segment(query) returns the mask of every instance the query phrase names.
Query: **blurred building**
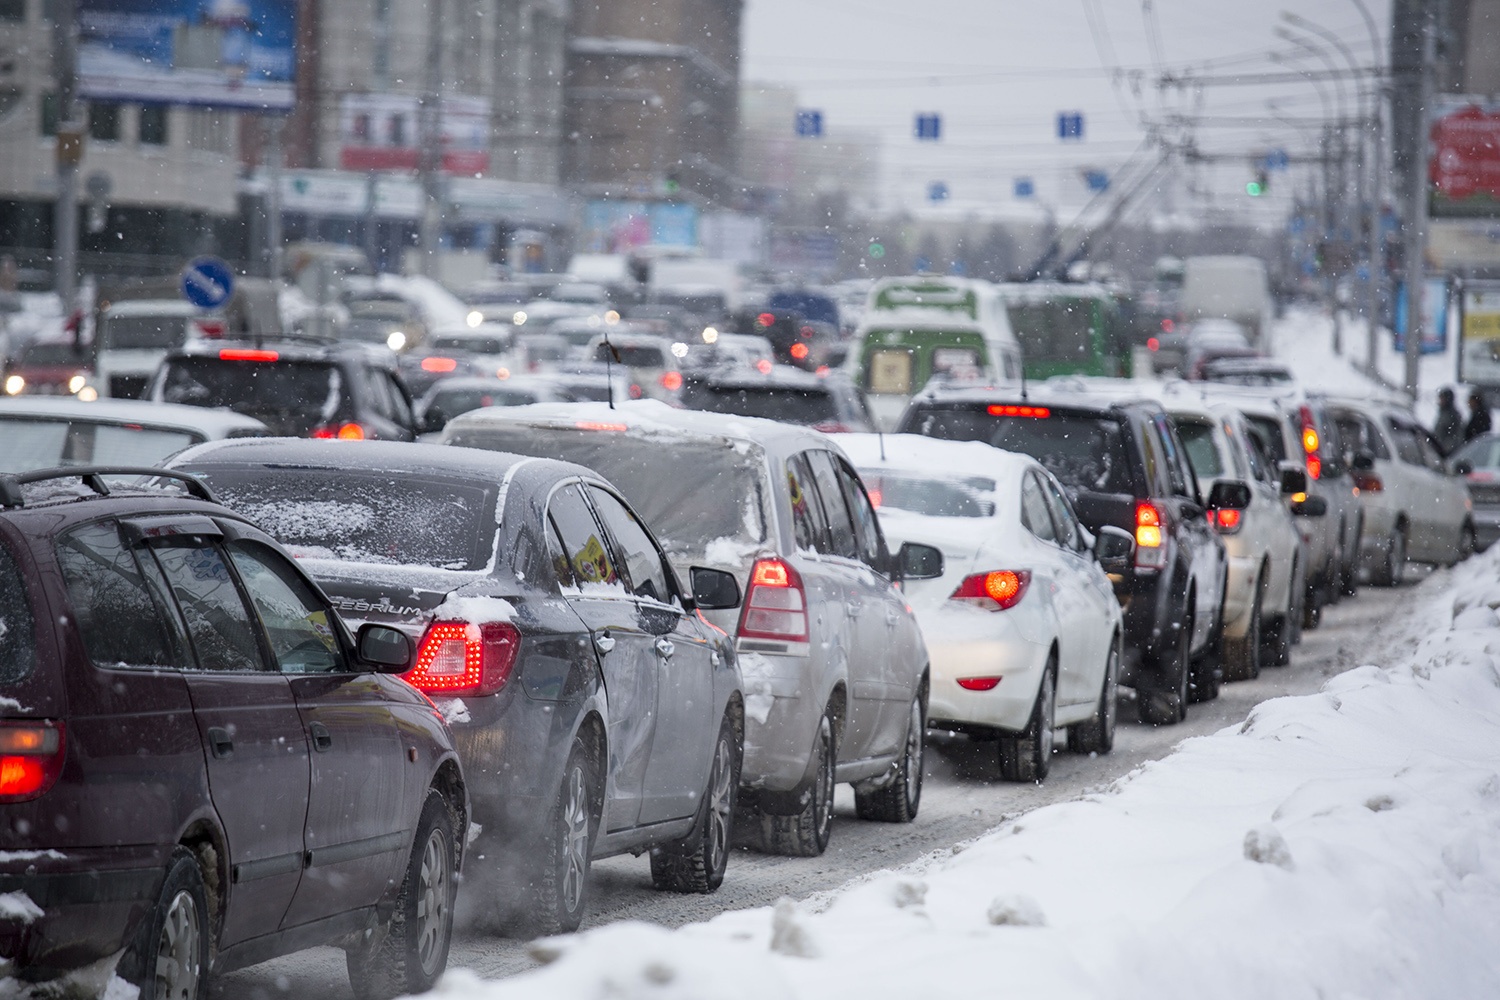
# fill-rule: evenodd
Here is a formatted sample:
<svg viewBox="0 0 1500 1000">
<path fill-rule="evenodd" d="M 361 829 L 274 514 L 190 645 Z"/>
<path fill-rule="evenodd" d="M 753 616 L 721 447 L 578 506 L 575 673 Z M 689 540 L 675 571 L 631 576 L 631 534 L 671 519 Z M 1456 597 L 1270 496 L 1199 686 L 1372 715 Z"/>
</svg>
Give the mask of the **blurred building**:
<svg viewBox="0 0 1500 1000">
<path fill-rule="evenodd" d="M 574 0 L 569 27 L 566 62 L 564 179 L 593 198 L 647 198 L 684 195 L 719 205 L 735 205 L 743 196 L 737 157 L 740 34 L 743 0 Z"/>
<path fill-rule="evenodd" d="M 881 164 L 881 142 L 876 132 L 832 128 L 821 137 L 803 137 L 796 135 L 795 124 L 799 104 L 797 92 L 789 87 L 748 82 L 740 90 L 741 164 L 743 175 L 781 206 L 807 208 L 819 199 L 840 198 L 853 212 L 870 214 L 877 210 Z"/>
</svg>

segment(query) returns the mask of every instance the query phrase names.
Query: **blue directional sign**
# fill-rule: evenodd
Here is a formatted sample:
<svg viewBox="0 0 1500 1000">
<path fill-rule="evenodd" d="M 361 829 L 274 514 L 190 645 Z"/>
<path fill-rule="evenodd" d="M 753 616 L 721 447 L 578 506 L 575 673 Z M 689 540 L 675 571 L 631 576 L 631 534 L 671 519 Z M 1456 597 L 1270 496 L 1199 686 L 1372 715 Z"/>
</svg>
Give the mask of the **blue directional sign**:
<svg viewBox="0 0 1500 1000">
<path fill-rule="evenodd" d="M 1267 170 L 1284 171 L 1289 168 L 1289 155 L 1285 149 L 1276 149 L 1267 153 L 1264 158 L 1263 163 Z"/>
<path fill-rule="evenodd" d="M 936 113 L 918 113 L 915 118 L 914 132 L 917 140 L 938 141 L 941 137 L 941 116 Z"/>
<path fill-rule="evenodd" d="M 948 200 L 950 192 L 947 183 L 940 181 L 935 181 L 928 184 L 927 195 L 929 201 L 934 202 L 942 202 Z"/>
<path fill-rule="evenodd" d="M 1014 197 L 1019 198 L 1029 198 L 1033 197 L 1035 193 L 1034 182 L 1031 177 L 1018 177 L 1014 179 L 1013 188 Z"/>
<path fill-rule="evenodd" d="M 1100 170 L 1090 169 L 1084 171 L 1083 176 L 1089 190 L 1095 192 L 1102 192 L 1108 190 L 1110 183 L 1108 174 Z"/>
<path fill-rule="evenodd" d="M 1082 112 L 1059 112 L 1057 116 L 1057 131 L 1059 140 L 1082 140 L 1084 133 L 1084 117 Z"/>
<path fill-rule="evenodd" d="M 224 305 L 232 296 L 234 285 L 234 276 L 229 264 L 219 258 L 211 256 L 203 256 L 191 260 L 181 273 L 181 290 L 184 297 L 192 304 L 202 309 L 217 309 Z"/>
<path fill-rule="evenodd" d="M 795 115 L 795 130 L 797 136 L 807 138 L 817 138 L 823 136 L 823 116 L 821 111 L 809 109 L 798 109 Z"/>
</svg>

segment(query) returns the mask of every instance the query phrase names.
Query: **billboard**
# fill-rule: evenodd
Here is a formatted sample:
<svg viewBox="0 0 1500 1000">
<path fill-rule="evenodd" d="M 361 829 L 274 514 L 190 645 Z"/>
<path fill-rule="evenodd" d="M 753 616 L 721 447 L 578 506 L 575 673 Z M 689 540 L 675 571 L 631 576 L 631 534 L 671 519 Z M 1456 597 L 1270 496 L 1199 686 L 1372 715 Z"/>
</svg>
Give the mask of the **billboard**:
<svg viewBox="0 0 1500 1000">
<path fill-rule="evenodd" d="M 340 103 L 340 167 L 345 170 L 366 171 L 417 170 L 420 164 L 420 98 L 413 94 L 378 93 L 345 95 Z M 443 150 L 442 169 L 450 174 L 472 176 L 486 173 L 489 168 L 490 102 L 484 98 L 465 95 L 444 95 L 439 102 L 439 126 Z"/>
<path fill-rule="evenodd" d="M 606 253 L 625 253 L 645 247 L 695 248 L 698 244 L 697 228 L 699 213 L 697 206 L 689 203 L 599 200 L 589 201 L 585 208 L 583 231 L 580 236 L 580 248 L 583 252 Z"/>
<path fill-rule="evenodd" d="M 273 111 L 289 111 L 294 103 L 295 57 L 295 15 L 297 0 L 78 0 L 78 79 L 80 96 L 87 99 L 175 104 Z"/>
<path fill-rule="evenodd" d="M 1456 102 L 1445 102 L 1438 107 L 1430 131 L 1430 210 L 1433 217 L 1500 217 L 1500 104 L 1478 99 L 1464 99 Z"/>
</svg>

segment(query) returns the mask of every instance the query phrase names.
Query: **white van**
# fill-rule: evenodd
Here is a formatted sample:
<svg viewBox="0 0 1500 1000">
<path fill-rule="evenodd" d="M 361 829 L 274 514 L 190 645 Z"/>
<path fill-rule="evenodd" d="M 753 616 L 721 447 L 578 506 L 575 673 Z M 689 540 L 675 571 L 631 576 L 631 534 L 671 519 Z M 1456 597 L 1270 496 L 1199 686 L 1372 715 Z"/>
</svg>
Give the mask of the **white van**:
<svg viewBox="0 0 1500 1000">
<path fill-rule="evenodd" d="M 1251 346 L 1263 351 L 1267 350 L 1269 331 L 1275 315 L 1266 265 L 1258 257 L 1239 255 L 1189 257 L 1185 260 L 1183 286 L 1179 302 L 1180 320 L 1186 324 L 1202 318 L 1221 318 L 1235 321 L 1247 329 Z"/>
<path fill-rule="evenodd" d="M 96 336 L 96 378 L 106 395 L 117 398 L 140 398 L 150 379 L 169 352 L 182 346 L 190 340 L 223 335 L 223 320 L 180 299 L 128 299 L 109 303 L 100 311 Z"/>
<path fill-rule="evenodd" d="M 872 288 L 846 366 L 852 378 L 865 391 L 879 428 L 893 429 L 911 397 L 933 378 L 963 378 L 1010 382 L 1022 378 L 1021 349 L 1010 323 L 998 289 L 988 282 L 955 277 L 917 276 L 881 279 Z"/>
</svg>

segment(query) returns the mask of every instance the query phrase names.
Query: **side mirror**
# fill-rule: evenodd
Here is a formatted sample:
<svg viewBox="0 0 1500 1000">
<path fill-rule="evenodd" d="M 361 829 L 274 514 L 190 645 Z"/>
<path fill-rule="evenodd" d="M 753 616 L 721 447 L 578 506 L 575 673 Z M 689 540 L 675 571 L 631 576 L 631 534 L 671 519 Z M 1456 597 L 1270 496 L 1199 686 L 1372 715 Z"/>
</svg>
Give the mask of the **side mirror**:
<svg viewBox="0 0 1500 1000">
<path fill-rule="evenodd" d="M 1307 492 L 1308 484 L 1306 472 L 1303 468 L 1289 463 L 1280 467 L 1280 492 L 1284 495 L 1289 495 Z"/>
<path fill-rule="evenodd" d="M 902 545 L 896 556 L 898 575 L 901 580 L 917 580 L 934 579 L 940 577 L 944 571 L 944 559 L 941 551 L 933 546 L 908 541 Z"/>
<path fill-rule="evenodd" d="M 1314 495 L 1308 495 L 1302 500 L 1291 504 L 1290 508 L 1293 515 L 1311 517 L 1320 517 L 1326 515 L 1328 510 L 1328 504 L 1325 498 Z"/>
<path fill-rule="evenodd" d="M 441 432 L 445 427 L 448 420 L 446 416 L 440 408 L 434 406 L 427 409 L 419 422 L 419 433 L 434 433 Z"/>
<path fill-rule="evenodd" d="M 1468 476 L 1474 472 L 1474 464 L 1465 458 L 1454 463 L 1452 467 L 1452 474 L 1460 476 Z"/>
<path fill-rule="evenodd" d="M 1252 497 L 1249 485 L 1241 480 L 1226 480 L 1215 483 L 1209 495 L 1207 507 L 1212 510 L 1243 510 L 1250 505 Z"/>
<path fill-rule="evenodd" d="M 373 668 L 375 672 L 397 674 L 406 672 L 412 660 L 413 646 L 409 637 L 403 632 L 392 627 L 371 623 L 360 627 L 357 636 L 357 657 L 361 665 Z"/>
<path fill-rule="evenodd" d="M 701 567 L 690 567 L 691 586 L 695 607 L 704 610 L 716 610 L 731 609 L 739 606 L 742 598 L 740 587 L 734 575 L 725 571 Z"/>
<path fill-rule="evenodd" d="M 1351 460 L 1351 467 L 1356 471 L 1372 471 L 1375 467 L 1375 458 L 1373 454 L 1367 451 L 1361 451 L 1354 454 Z"/>
<path fill-rule="evenodd" d="M 1111 525 L 1099 527 L 1094 546 L 1094 556 L 1101 567 L 1107 573 L 1125 573 L 1130 569 L 1135 550 L 1135 541 L 1129 532 Z"/>
</svg>

